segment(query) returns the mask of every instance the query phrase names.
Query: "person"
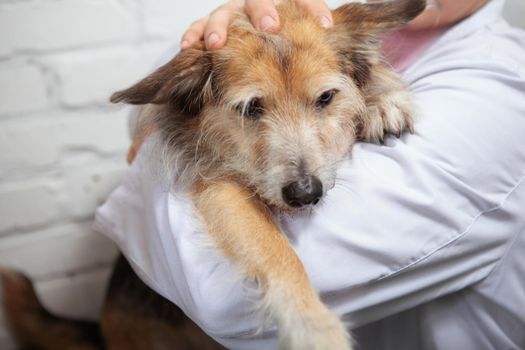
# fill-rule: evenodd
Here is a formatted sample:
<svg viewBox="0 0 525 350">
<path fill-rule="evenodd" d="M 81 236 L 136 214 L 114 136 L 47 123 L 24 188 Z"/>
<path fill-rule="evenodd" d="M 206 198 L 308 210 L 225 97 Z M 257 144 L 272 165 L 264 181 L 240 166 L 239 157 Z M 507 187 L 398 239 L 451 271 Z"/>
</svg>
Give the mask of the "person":
<svg viewBox="0 0 525 350">
<path fill-rule="evenodd" d="M 479 1 L 440 0 L 405 29 L 386 38 L 385 54 L 412 91 L 417 109 L 414 135 L 386 139 L 385 145 L 357 143 L 351 156 L 340 168 L 336 185 L 310 215 L 280 218 L 281 227 L 301 259 L 313 285 L 327 305 L 347 321 L 361 349 L 525 349 L 525 195 L 525 33 L 508 25 L 501 17 L 503 0 Z M 96 228 L 117 243 L 139 276 L 153 289 L 177 305 L 208 334 L 228 349 L 276 349 L 276 333 L 270 324 L 263 327 L 255 309 L 256 287 L 241 279 L 234 266 L 211 247 L 188 198 L 168 188 L 150 169 L 157 166 L 148 153 L 153 141 L 147 140 L 122 183 L 97 212 Z M 258 30 L 279 30 L 279 19 L 272 0 L 233 0 L 192 25 L 181 40 L 183 50 L 204 37 L 208 49 L 219 49 L 227 39 L 227 26 L 234 11 L 245 10 Z M 321 25 L 331 26 L 330 12 L 324 1 L 296 0 L 318 15 Z"/>
</svg>

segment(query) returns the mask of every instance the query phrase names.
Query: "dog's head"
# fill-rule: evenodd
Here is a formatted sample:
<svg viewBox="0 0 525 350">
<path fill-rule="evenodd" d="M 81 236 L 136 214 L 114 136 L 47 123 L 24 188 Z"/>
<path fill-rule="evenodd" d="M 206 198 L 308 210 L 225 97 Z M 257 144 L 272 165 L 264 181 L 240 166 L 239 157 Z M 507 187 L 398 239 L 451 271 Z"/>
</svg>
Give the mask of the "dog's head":
<svg viewBox="0 0 525 350">
<path fill-rule="evenodd" d="M 111 101 L 135 104 L 159 104 L 163 110 L 156 122 L 170 144 L 186 150 L 185 161 L 182 167 L 195 167 L 195 173 L 205 177 L 228 176 L 252 188 L 268 203 L 283 208 L 315 204 L 334 184 L 337 165 L 350 149 L 356 138 L 357 118 L 366 112 L 366 86 L 372 71 L 379 60 L 380 35 L 386 30 L 399 27 L 418 15 L 426 5 L 424 0 L 399 0 L 390 2 L 364 4 L 350 3 L 333 11 L 335 26 L 330 29 L 323 29 L 316 20 L 290 1 L 285 1 L 279 7 L 282 29 L 277 33 L 263 33 L 255 31 L 243 14 L 230 26 L 228 42 L 225 47 L 217 51 L 205 51 L 201 45 L 181 52 L 168 63 L 129 89 L 114 94 Z"/>
</svg>

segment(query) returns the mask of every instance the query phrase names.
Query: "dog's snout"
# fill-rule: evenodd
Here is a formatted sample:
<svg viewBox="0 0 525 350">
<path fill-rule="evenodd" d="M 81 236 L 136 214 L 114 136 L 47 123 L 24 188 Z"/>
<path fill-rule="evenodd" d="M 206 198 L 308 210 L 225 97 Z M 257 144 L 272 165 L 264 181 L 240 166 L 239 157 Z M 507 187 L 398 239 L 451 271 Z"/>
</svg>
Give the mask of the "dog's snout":
<svg viewBox="0 0 525 350">
<path fill-rule="evenodd" d="M 282 188 L 282 197 L 287 204 L 292 207 L 300 207 L 311 204 L 317 204 L 323 193 L 323 187 L 321 182 L 316 176 L 305 176 L 296 181 L 288 184 Z"/>
</svg>

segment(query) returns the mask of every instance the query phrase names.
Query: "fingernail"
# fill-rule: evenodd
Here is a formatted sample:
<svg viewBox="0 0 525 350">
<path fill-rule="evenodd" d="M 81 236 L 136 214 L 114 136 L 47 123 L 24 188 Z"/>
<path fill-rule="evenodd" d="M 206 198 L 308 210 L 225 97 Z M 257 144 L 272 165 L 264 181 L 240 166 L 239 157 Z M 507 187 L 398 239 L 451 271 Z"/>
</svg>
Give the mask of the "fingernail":
<svg viewBox="0 0 525 350">
<path fill-rule="evenodd" d="M 211 47 L 215 45 L 215 44 L 219 42 L 220 38 L 218 34 L 214 32 L 208 36 L 207 44 L 209 44 L 206 46 Z"/>
<path fill-rule="evenodd" d="M 275 27 L 277 23 L 271 16 L 265 16 L 261 19 L 260 24 L 260 28 L 262 31 L 266 31 Z"/>
<path fill-rule="evenodd" d="M 328 28 L 332 26 L 332 20 L 326 16 L 321 16 L 320 19 L 320 23 L 322 27 L 327 28 Z"/>
<path fill-rule="evenodd" d="M 181 49 L 183 49 L 183 50 L 189 47 L 189 41 L 187 40 L 183 40 L 181 44 Z"/>
</svg>

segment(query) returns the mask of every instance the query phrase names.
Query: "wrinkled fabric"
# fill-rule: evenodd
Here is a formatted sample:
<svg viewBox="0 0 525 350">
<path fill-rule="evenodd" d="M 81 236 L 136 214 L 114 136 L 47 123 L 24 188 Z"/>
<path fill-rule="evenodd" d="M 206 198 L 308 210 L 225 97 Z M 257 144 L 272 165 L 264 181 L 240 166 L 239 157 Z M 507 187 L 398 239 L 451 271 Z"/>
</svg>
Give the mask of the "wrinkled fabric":
<svg viewBox="0 0 525 350">
<path fill-rule="evenodd" d="M 313 285 L 327 305 L 348 322 L 362 349 L 525 349 L 525 109 L 525 33 L 508 26 L 501 18 L 502 1 L 494 0 L 477 13 L 444 33 L 402 75 L 413 92 L 417 110 L 415 135 L 405 135 L 401 139 L 389 138 L 385 145 L 358 143 L 339 170 L 337 184 L 313 212 L 299 216 L 278 218 L 282 229 L 304 264 Z M 153 289 L 176 304 L 213 338 L 230 349 L 276 349 L 276 334 L 273 325 L 261 326 L 262 319 L 256 308 L 258 294 L 255 286 L 243 280 L 236 268 L 212 247 L 186 193 L 176 188 L 172 191 L 155 170 L 159 165 L 152 153 L 153 136 L 142 149 L 120 185 L 97 212 L 96 229 L 117 243 L 140 277 Z"/>
</svg>

